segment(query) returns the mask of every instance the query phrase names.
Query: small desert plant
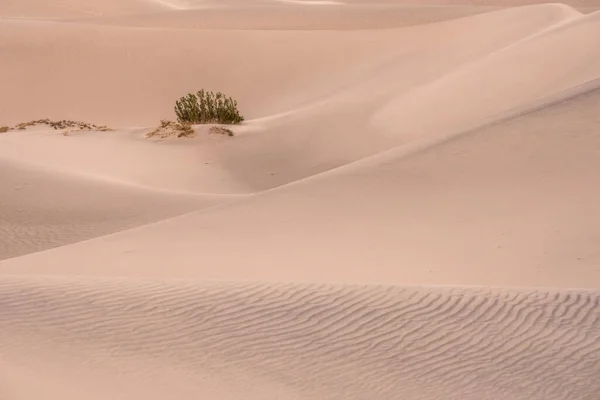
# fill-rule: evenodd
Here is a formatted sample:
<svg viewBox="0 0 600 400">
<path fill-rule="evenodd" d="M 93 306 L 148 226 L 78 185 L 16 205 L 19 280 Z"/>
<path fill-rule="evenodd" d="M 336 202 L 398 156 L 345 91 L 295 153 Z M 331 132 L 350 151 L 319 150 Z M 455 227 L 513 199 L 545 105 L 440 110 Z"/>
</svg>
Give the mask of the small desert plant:
<svg viewBox="0 0 600 400">
<path fill-rule="evenodd" d="M 236 101 L 220 92 L 216 93 L 200 90 L 195 94 L 191 93 L 183 97 L 176 101 L 175 112 L 180 123 L 201 124 L 210 123 L 233 124 L 240 124 L 245 118 L 239 114 Z"/>
<path fill-rule="evenodd" d="M 167 120 L 161 120 L 160 126 L 151 132 L 146 135 L 148 138 L 153 137 L 168 138 L 166 137 L 177 136 L 178 138 L 185 137 L 194 137 L 195 132 L 190 123 L 180 123 Z"/>
<path fill-rule="evenodd" d="M 48 118 L 44 119 L 34 120 L 17 124 L 14 129 L 24 130 L 31 126 L 40 125 L 47 125 L 56 130 L 69 129 L 77 130 L 96 131 L 107 131 L 112 130 L 105 126 L 99 126 L 85 122 L 69 120 L 65 120 L 53 121 Z"/>
<path fill-rule="evenodd" d="M 9 128 L 8 126 L 0 126 L 0 133 L 3 133 L 8 132 Z"/>
<path fill-rule="evenodd" d="M 215 134 L 219 134 L 229 136 L 231 137 L 234 136 L 234 132 L 230 129 L 224 127 L 218 126 L 213 126 L 209 129 L 209 133 Z"/>
</svg>

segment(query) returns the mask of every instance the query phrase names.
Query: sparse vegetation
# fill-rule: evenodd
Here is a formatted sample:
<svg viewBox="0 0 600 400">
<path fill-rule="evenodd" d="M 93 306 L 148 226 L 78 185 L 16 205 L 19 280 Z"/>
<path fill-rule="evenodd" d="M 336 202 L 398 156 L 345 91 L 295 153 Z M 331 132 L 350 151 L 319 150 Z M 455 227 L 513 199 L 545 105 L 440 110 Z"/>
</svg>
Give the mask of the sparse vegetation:
<svg viewBox="0 0 600 400">
<path fill-rule="evenodd" d="M 229 124 L 239 124 L 245 119 L 239 112 L 236 101 L 220 92 L 216 93 L 200 90 L 195 94 L 191 93 L 177 101 L 175 106 L 175 110 L 179 123 L 200 124 L 212 123 Z"/>
<path fill-rule="evenodd" d="M 34 120 L 17 124 L 14 128 L 20 130 L 24 130 L 29 127 L 37 125 L 46 125 L 56 130 L 64 130 L 107 131 L 112 130 L 106 126 L 100 126 L 80 121 L 66 120 L 53 121 L 48 118 L 44 119 Z"/>
<path fill-rule="evenodd" d="M 183 123 L 166 120 L 161 120 L 160 126 L 151 132 L 146 135 L 148 138 L 153 137 L 165 138 L 175 136 L 179 138 L 184 137 L 192 137 L 195 135 L 195 131 L 190 123 Z"/>
<path fill-rule="evenodd" d="M 213 126 L 209 129 L 209 133 L 217 134 L 226 135 L 231 137 L 234 136 L 234 132 L 230 129 L 224 127 L 218 126 Z"/>
<path fill-rule="evenodd" d="M 0 133 L 3 133 L 8 132 L 9 128 L 8 126 L 0 126 Z"/>
</svg>

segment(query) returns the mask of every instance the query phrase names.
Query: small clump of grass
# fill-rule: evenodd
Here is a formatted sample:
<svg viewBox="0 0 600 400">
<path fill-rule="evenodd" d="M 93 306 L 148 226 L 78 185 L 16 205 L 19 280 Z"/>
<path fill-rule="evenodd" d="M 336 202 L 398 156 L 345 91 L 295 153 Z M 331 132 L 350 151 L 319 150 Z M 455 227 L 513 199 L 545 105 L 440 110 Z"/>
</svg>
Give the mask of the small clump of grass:
<svg viewBox="0 0 600 400">
<path fill-rule="evenodd" d="M 179 138 L 185 137 L 186 138 L 190 138 L 195 136 L 195 132 L 193 128 L 191 123 L 184 123 L 176 122 L 168 120 L 161 120 L 160 125 L 153 131 L 146 134 L 146 137 L 150 138 L 153 137 L 166 138 L 175 136 Z"/>
<path fill-rule="evenodd" d="M 4 133 L 9 131 L 10 128 L 7 126 L 0 126 L 0 133 Z"/>
<path fill-rule="evenodd" d="M 70 120 L 62 120 L 54 121 L 48 118 L 42 119 L 25 122 L 20 123 L 15 126 L 15 129 L 20 130 L 25 130 L 29 127 L 40 125 L 47 125 L 55 130 L 78 131 L 110 131 L 111 129 L 104 125 L 100 126 L 92 124 L 86 122 Z M 67 132 L 63 132 L 64 135 Z"/>
<path fill-rule="evenodd" d="M 219 126 L 213 126 L 209 129 L 209 133 L 215 134 L 219 134 L 229 136 L 231 137 L 234 136 L 234 132 L 230 129 L 225 127 Z"/>
</svg>

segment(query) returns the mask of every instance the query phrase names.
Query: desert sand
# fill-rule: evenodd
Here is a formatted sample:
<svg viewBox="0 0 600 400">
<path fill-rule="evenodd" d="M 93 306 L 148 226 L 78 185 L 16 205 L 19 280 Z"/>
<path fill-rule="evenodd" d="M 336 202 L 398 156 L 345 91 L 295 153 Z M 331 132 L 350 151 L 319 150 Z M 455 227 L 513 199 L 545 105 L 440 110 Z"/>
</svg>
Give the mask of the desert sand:
<svg viewBox="0 0 600 400">
<path fill-rule="evenodd" d="M 600 391 L 600 10 L 599 0 L 547 4 L 541 1 L 367 0 L 5 0 L 0 3 L 0 126 L 11 128 L 0 134 L 0 400 L 78 399 L 236 399 L 598 400 Z M 146 137 L 164 119 L 174 119 L 173 104 L 180 96 L 202 88 L 226 93 L 237 99 L 246 121 L 231 127 L 234 137 L 211 134 L 208 126 L 196 125 L 194 138 Z M 111 127 L 109 131 L 56 130 L 44 125 L 14 130 L 18 123 L 42 118 L 78 120 Z"/>
</svg>

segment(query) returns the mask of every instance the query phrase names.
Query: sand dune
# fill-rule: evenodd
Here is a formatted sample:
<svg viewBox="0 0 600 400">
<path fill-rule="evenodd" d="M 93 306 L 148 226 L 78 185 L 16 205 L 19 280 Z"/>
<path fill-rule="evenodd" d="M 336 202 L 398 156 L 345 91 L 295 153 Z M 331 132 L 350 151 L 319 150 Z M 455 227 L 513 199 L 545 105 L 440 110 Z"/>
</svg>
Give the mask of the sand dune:
<svg viewBox="0 0 600 400">
<path fill-rule="evenodd" d="M 580 16 L 575 10 L 563 6 L 549 5 L 515 9 L 411 29 L 358 32 L 268 32 L 270 53 L 259 50 L 267 33 L 227 31 L 194 32 L 199 39 L 191 42 L 186 37 L 193 33 L 167 32 L 180 37 L 165 39 L 166 34 L 160 30 L 138 32 L 130 29 L 100 27 L 101 41 L 111 55 L 97 59 L 98 48 L 72 43 L 81 40 L 85 27 L 45 27 L 42 31 L 79 31 L 79 37 L 60 35 L 54 42 L 43 33 L 45 39 L 67 49 L 78 48 L 77 60 L 63 64 L 59 75 L 49 82 L 39 70 L 41 63 L 31 63 L 31 70 L 23 71 L 22 63 L 10 57 L 6 59 L 24 79 L 44 79 L 32 95 L 18 92 L 24 81 L 6 78 L 6 86 L 16 95 L 5 99 L 7 116 L 0 115 L 8 124 L 36 117 L 33 110 L 55 118 L 77 118 L 113 124 L 134 120 L 157 124 L 157 116 L 170 116 L 173 100 L 189 89 L 190 82 L 207 80 L 240 99 L 241 107 L 249 111 L 248 117 L 260 117 L 246 128 L 252 135 L 199 150 L 218 158 L 229 172 L 239 177 L 235 186 L 261 190 L 316 174 L 392 147 L 424 134 L 445 135 L 466 125 L 473 126 L 502 111 L 552 93 L 552 88 L 542 85 L 552 77 L 541 77 L 535 68 L 540 65 L 534 55 L 521 62 L 522 53 L 530 50 L 527 38 L 540 34 L 539 41 L 551 34 L 542 32 Z M 268 71 L 256 64 L 245 68 L 243 77 L 220 76 L 220 63 L 206 63 L 204 54 L 197 54 L 197 65 L 182 63 L 172 56 L 161 57 L 156 70 L 138 71 L 139 66 L 150 52 L 159 53 L 160 41 L 167 52 L 180 51 L 172 46 L 173 39 L 182 46 L 200 46 L 210 36 L 219 41 L 221 49 L 228 47 L 233 59 L 225 63 L 239 64 L 252 53 L 239 52 L 237 39 L 254 34 L 250 51 L 261 51 L 260 61 L 271 65 Z M 477 109 L 440 103 L 445 99 L 435 91 L 449 84 L 452 91 L 470 89 L 469 71 L 474 68 L 485 69 L 486 79 L 504 82 L 520 62 L 532 69 L 523 74 L 522 87 L 515 85 L 513 90 L 524 93 L 513 100 L 509 93 L 496 92 L 511 88 L 506 85 L 490 85 L 490 91 L 472 94 Z M 557 44 L 562 52 L 572 53 L 574 62 L 585 63 L 597 44 L 593 40 L 572 46 L 570 42 Z M 567 71 L 571 64 L 558 65 L 555 74 L 572 73 L 570 84 L 575 85 L 595 76 L 593 64 L 589 62 L 590 76 Z M 409 113 L 429 113 L 434 108 L 439 117 L 423 125 Z M 109 80 L 89 81 L 86 71 L 98 67 Z M 444 36 L 463 44 L 459 51 L 439 43 Z M 497 63 L 507 65 L 506 69 L 489 67 L 485 59 L 497 54 Z M 54 65 L 62 57 L 52 46 L 46 61 Z M 52 92 L 66 92 L 59 101 L 49 101 Z M 284 49 L 309 47 L 302 51 L 289 52 Z M 63 158 L 60 153 L 52 152 L 47 157 Z M 153 43 L 153 47 L 141 46 L 143 40 Z M 315 58 L 314 62 L 305 58 L 309 51 Z M 114 35 L 122 37 L 118 42 L 107 38 Z M 173 81 L 162 79 L 158 76 L 173 76 Z M 402 105 L 404 114 L 393 111 Z M 384 130 L 396 129 L 393 137 Z M 117 100 L 113 94 L 119 91 L 123 93 Z M 52 108 L 67 110 L 57 114 Z M 125 38 L 132 41 L 123 47 Z M 214 192 L 212 185 L 204 191 Z M 82 86 L 90 89 L 81 94 Z M 13 38 L 23 46 L 21 38 Z M 351 42 L 353 51 L 346 51 Z M 137 48 L 134 55 L 128 48 Z M 228 90 L 235 83 L 237 90 Z"/>
<path fill-rule="evenodd" d="M 66 244 L 130 228 L 217 204 L 230 199 L 226 196 L 216 196 L 173 193 L 114 183 L 46 170 L 41 167 L 0 160 L 0 173 L 3 177 L 0 187 L 0 195 L 2 199 L 0 211 L 0 259 L 9 258 Z"/>
<path fill-rule="evenodd" d="M 297 8 L 285 6 L 275 3 L 259 6 L 240 3 L 237 7 L 209 7 L 187 10 L 175 10 L 171 12 L 160 12 L 137 15 L 78 18 L 67 20 L 73 22 L 105 25 L 180 29 L 243 30 L 329 30 L 387 29 L 440 21 L 492 11 L 500 8 L 492 6 L 449 6 L 427 7 L 399 5 L 387 5 L 375 6 L 368 4 L 359 4 L 341 7 L 309 7 L 298 12 Z"/>
<path fill-rule="evenodd" d="M 157 399 L 175 395 L 181 399 L 212 395 L 227 399 L 302 398 L 334 399 L 342 397 L 352 399 L 378 398 L 447 399 L 594 399 L 600 387 L 596 379 L 600 349 L 599 301 L 597 292 L 547 290 L 534 292 L 520 290 L 272 284 L 200 284 L 191 282 L 59 279 L 5 277 L 0 285 L 3 330 L 0 337 L 13 345 L 2 348 L 2 365 L 17 364 L 41 380 L 63 385 L 49 388 L 51 392 L 69 395 L 74 380 L 87 389 L 86 398 L 126 398 L 143 393 L 146 398 Z M 2 386 L 14 399 L 34 393 L 39 388 L 25 387 L 5 378 Z M 140 392 L 139 384 L 156 383 L 151 391 Z"/>
<path fill-rule="evenodd" d="M 0 77 L 0 85 L 11 94 L 10 99 L 2 97 L 0 118 L 3 124 L 15 124 L 24 120 L 39 118 L 39 114 L 55 119 L 91 120 L 115 126 L 145 126 L 158 123 L 159 118 L 171 116 L 174 101 L 191 90 L 202 88 L 222 91 L 238 99 L 248 118 L 283 111 L 322 95 L 357 77 L 364 67 L 376 63 L 379 56 L 398 42 L 391 36 L 384 41 L 378 33 L 309 32 L 217 31 L 200 32 L 183 30 L 141 29 L 33 21 L 4 20 L 0 24 L 6 44 L 1 48 L 0 68 L 7 72 Z M 222 66 L 237 66 L 252 58 L 259 59 L 261 63 L 247 64 L 243 69 L 231 68 L 226 77 L 222 73 Z M 221 44 L 211 52 L 197 49 L 212 48 L 214 43 Z M 61 66 L 48 72 L 43 65 Z M 262 63 L 274 65 L 272 69 L 265 70 Z M 311 58 L 320 62 L 306 62 Z"/>
<path fill-rule="evenodd" d="M 237 194 L 252 193 L 248 186 L 232 178 L 226 169 L 219 165 L 218 160 L 210 151 L 224 145 L 226 138 L 206 134 L 206 129 L 198 128 L 198 138 L 183 141 L 173 140 L 147 139 L 146 134 L 154 129 L 149 127 L 137 129 L 119 130 L 112 132 L 76 132 L 65 138 L 53 131 L 42 130 L 34 132 L 11 131 L 0 135 L 0 142 L 2 158 L 13 162 L 27 163 L 46 170 L 138 188 L 162 191 L 169 193 L 188 195 L 200 195 L 217 198 L 222 194 Z M 131 163 L 133 153 L 135 157 L 135 163 Z"/>
<path fill-rule="evenodd" d="M 487 14 L 477 18 L 406 30 L 330 31 L 262 31 L 214 30 L 206 31 L 153 28 L 142 29 L 21 20 L 0 20 L 5 45 L 0 48 L 0 68 L 7 72 L 0 77 L 0 85 L 12 96 L 0 98 L 0 119 L 4 125 L 41 117 L 93 120 L 103 124 L 133 126 L 156 124 L 158 118 L 171 116 L 173 101 L 191 90 L 202 87 L 222 91 L 236 97 L 248 118 L 263 117 L 295 109 L 329 97 L 334 93 L 369 78 L 381 68 L 396 60 L 397 75 L 419 83 L 419 75 L 428 71 L 417 66 L 439 64 L 439 68 L 429 76 L 436 77 L 467 57 L 481 57 L 486 53 L 560 21 L 566 15 L 577 15 L 574 10 L 552 5 Z M 464 42 L 467 53 L 455 52 L 441 43 L 442 38 Z M 227 76 L 222 73 L 222 66 L 246 65 L 243 69 L 231 68 Z M 510 21 L 512 25 L 496 30 L 496 26 Z M 421 71 L 415 77 L 407 78 L 413 70 Z M 473 37 L 473 29 L 480 31 L 480 36 Z M 403 59 L 413 60 L 405 68 Z M 45 65 L 57 67 L 48 72 Z M 90 80 L 90 71 L 98 72 Z M 253 58 L 261 62 L 246 63 Z M 271 65 L 267 71 L 262 65 Z"/>
<path fill-rule="evenodd" d="M 540 1 L 377 0 L 311 1 L 239 0 L 4 0 L 0 6 L 0 127 L 40 118 L 84 120 L 113 127 L 114 131 L 61 133 L 46 127 L 0 132 L 0 400 L 67 399 L 385 399 L 596 400 L 600 391 L 600 213 L 600 12 L 599 0 L 544 4 Z M 195 126 L 195 138 L 146 138 L 161 118 L 173 118 L 174 99 L 199 88 L 222 91 L 236 98 L 246 118 L 232 137 L 209 134 L 209 126 Z"/>
<path fill-rule="evenodd" d="M 4 0 L 0 6 L 0 17 L 35 19 L 41 18 L 48 19 L 94 16 L 133 14 L 162 11 L 172 8 L 166 6 L 168 3 L 161 4 L 161 2 L 149 0 L 115 0 L 93 1 L 63 0 Z"/>
<path fill-rule="evenodd" d="M 450 139 L 416 142 L 412 148 L 404 146 L 305 180 L 286 185 L 228 205 L 57 250 L 20 258 L 0 265 L 8 271 L 19 272 L 151 276 L 189 276 L 214 279 L 245 279 L 329 281 L 340 282 L 463 284 L 482 285 L 596 287 L 600 282 L 597 246 L 600 223 L 595 209 L 600 200 L 597 179 L 600 143 L 594 127 L 600 122 L 597 112 L 600 98 L 595 88 L 569 99 L 563 99 L 538 110 Z M 99 255 L 93 260 L 86 259 L 90 251 Z M 170 262 L 175 266 L 166 271 L 161 266 Z M 79 269 L 81 263 L 88 265 L 84 272 Z M 324 269 L 323 265 L 344 265 Z M 249 258 L 253 263 L 251 270 L 247 267 Z"/>
</svg>

